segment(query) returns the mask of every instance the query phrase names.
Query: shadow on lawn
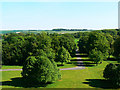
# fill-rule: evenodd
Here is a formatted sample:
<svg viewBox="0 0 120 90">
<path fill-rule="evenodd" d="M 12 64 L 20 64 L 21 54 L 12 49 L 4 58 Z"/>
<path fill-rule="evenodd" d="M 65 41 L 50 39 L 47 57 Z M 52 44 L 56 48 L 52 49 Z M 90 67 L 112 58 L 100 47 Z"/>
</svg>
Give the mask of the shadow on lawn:
<svg viewBox="0 0 120 90">
<path fill-rule="evenodd" d="M 110 81 L 103 79 L 87 79 L 85 80 L 89 82 L 82 82 L 85 84 L 89 84 L 89 86 L 90 86 L 98 88 L 109 89 L 114 89 L 118 88 L 114 86 L 111 81 Z"/>
<path fill-rule="evenodd" d="M 75 64 L 73 65 L 77 66 L 77 62 L 72 61 L 65 64 Z M 63 64 L 57 64 L 57 67 L 64 66 Z"/>
<path fill-rule="evenodd" d="M 116 61 L 116 59 L 114 58 L 107 58 L 107 61 Z"/>
<path fill-rule="evenodd" d="M 73 59 L 70 61 L 94 61 L 91 59 Z"/>
<path fill-rule="evenodd" d="M 88 55 L 81 55 L 77 54 L 79 55 L 75 55 L 75 57 L 88 57 Z"/>
<path fill-rule="evenodd" d="M 36 84 L 32 82 L 33 83 L 28 83 L 28 81 L 27 81 L 21 77 L 16 77 L 18 78 L 11 78 L 12 81 L 6 81 L 0 82 L 0 86 L 2 82 L 2 85 L 6 86 L 4 85 L 8 86 L 21 87 L 28 88 L 33 87 L 37 88 L 38 87 L 46 87 L 48 85 L 46 84 Z M 48 82 L 48 84 L 49 84 L 49 83 Z"/>
<path fill-rule="evenodd" d="M 95 66 L 95 63 L 88 62 L 84 62 L 84 64 L 77 65 L 77 66 L 81 66 L 90 67 Z"/>
</svg>

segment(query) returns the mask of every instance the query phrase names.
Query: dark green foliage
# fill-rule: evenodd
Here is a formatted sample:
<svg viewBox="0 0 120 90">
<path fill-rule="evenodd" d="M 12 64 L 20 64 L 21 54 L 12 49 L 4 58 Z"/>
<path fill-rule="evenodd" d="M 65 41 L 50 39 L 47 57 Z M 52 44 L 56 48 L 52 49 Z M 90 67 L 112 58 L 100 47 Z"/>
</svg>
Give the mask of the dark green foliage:
<svg viewBox="0 0 120 90">
<path fill-rule="evenodd" d="M 89 56 L 94 62 L 95 64 L 96 62 L 96 66 L 99 62 L 102 62 L 104 58 L 104 57 L 101 51 L 96 49 L 97 48 L 93 49 L 89 54 Z"/>
<path fill-rule="evenodd" d="M 111 63 L 109 64 L 108 64 L 104 70 L 103 75 L 104 78 L 109 79 L 110 79 L 110 80 L 115 78 L 115 75 L 117 66 Z"/>
<path fill-rule="evenodd" d="M 59 39 L 61 48 L 62 46 L 67 49 L 71 56 L 74 56 L 76 51 L 76 47 L 77 48 L 73 37 L 71 35 L 67 34 L 64 35 L 62 35 Z"/>
<path fill-rule="evenodd" d="M 9 34 L 8 37 L 6 37 L 4 41 L 2 43 L 2 56 L 3 64 L 9 64 L 10 65 L 11 64 L 18 65 L 16 64 L 21 65 L 23 63 L 24 59 L 24 55 L 25 49 L 23 47 L 25 46 L 25 42 L 24 37 L 15 35 L 13 33 L 13 37 L 11 33 L 9 37 Z M 11 39 L 12 42 L 10 42 Z"/>
<path fill-rule="evenodd" d="M 17 34 L 13 33 L 13 34 L 4 35 L 3 37 L 4 39 L 2 45 L 2 55 L 3 53 L 2 61 L 3 59 L 3 64 L 14 65 L 23 65 L 24 62 L 28 56 L 38 56 L 40 50 L 43 49 L 44 51 L 48 51 L 46 50 L 51 48 L 51 39 L 46 33 L 36 34 L 38 35 L 31 33 L 33 34 Z"/>
<path fill-rule="evenodd" d="M 111 64 L 108 64 L 104 70 L 103 75 L 103 77 L 107 79 L 112 81 L 113 85 L 116 87 L 120 87 L 120 65 L 118 66 L 115 65 L 110 63 Z"/>
<path fill-rule="evenodd" d="M 97 50 L 99 50 L 107 57 L 108 52 L 110 48 L 108 41 L 104 35 L 103 33 L 91 32 L 93 33 L 90 33 L 88 41 L 88 46 L 87 44 L 88 50 L 89 51 L 90 51 L 95 48 L 97 48 Z"/>
<path fill-rule="evenodd" d="M 87 53 L 87 49 L 88 51 L 87 46 L 88 40 L 88 36 L 83 36 L 85 37 L 81 36 L 80 35 L 79 43 L 78 41 L 79 51 L 82 53 Z"/>
<path fill-rule="evenodd" d="M 99 52 L 100 53 L 101 52 L 100 56 L 101 54 L 101 60 L 104 59 L 104 60 L 108 58 L 109 54 L 108 51 L 109 53 L 110 47 L 109 42 L 108 41 L 104 35 L 103 33 L 91 32 L 93 33 L 90 33 L 87 46 L 89 52 L 92 52 L 90 51 L 96 48 L 98 50 L 97 54 Z"/>
<path fill-rule="evenodd" d="M 67 50 L 68 50 L 68 51 L 72 57 L 73 55 L 74 57 L 76 50 L 76 44 L 74 40 L 74 37 L 72 35 L 68 34 L 59 35 L 57 34 L 51 34 L 52 42 L 51 41 L 51 46 L 52 48 L 55 53 L 55 61 L 58 61 L 58 53 L 60 49 L 62 46 Z"/>
<path fill-rule="evenodd" d="M 113 29 L 107 29 L 109 30 L 104 29 L 106 30 L 100 30 L 104 33 L 108 33 L 112 36 L 114 40 L 117 38 L 117 30 Z"/>
<path fill-rule="evenodd" d="M 62 46 L 59 51 L 58 53 L 58 57 L 57 61 L 61 62 L 63 64 L 65 62 L 70 62 L 70 59 L 71 57 L 68 51 Z"/>
<path fill-rule="evenodd" d="M 109 55 L 109 56 L 113 54 L 114 50 L 113 49 L 113 45 L 114 41 L 113 36 L 108 33 L 105 34 L 107 41 L 108 39 L 108 42 L 110 46 L 109 53 L 108 51 Z"/>
<path fill-rule="evenodd" d="M 120 56 L 120 37 L 116 39 L 114 43 L 114 57 L 115 55 L 118 59 Z"/>
<path fill-rule="evenodd" d="M 119 65 L 116 70 L 115 80 L 115 84 L 119 87 L 120 87 L 120 65 Z"/>
<path fill-rule="evenodd" d="M 51 61 L 45 56 L 39 56 L 35 57 L 33 56 L 29 56 L 26 60 L 23 66 L 23 69 L 22 74 L 23 78 L 29 79 L 30 82 L 39 83 L 43 83 L 41 84 L 49 82 L 53 82 L 60 79 L 61 77 L 61 76 L 58 69 L 57 68 L 57 67 L 54 61 L 53 60 Z"/>
<path fill-rule="evenodd" d="M 17 34 L 13 33 L 5 35 L 3 35 L 2 52 L 2 56 L 3 64 L 12 65 L 23 65 L 23 64 L 27 58 L 27 57 L 32 56 L 38 56 L 43 55 L 43 52 L 45 52 L 46 56 L 47 57 L 51 60 L 59 61 L 58 59 L 58 55 L 59 51 L 62 46 L 67 50 L 67 53 L 71 53 L 69 54 L 71 55 L 67 54 L 68 56 L 66 57 L 73 56 L 75 55 L 76 45 L 74 39 L 74 37 L 72 35 L 68 34 L 61 35 L 57 34 L 51 34 L 43 32 L 44 33 L 40 33 L 36 34 L 32 33 L 22 34 L 23 33 Z"/>
</svg>

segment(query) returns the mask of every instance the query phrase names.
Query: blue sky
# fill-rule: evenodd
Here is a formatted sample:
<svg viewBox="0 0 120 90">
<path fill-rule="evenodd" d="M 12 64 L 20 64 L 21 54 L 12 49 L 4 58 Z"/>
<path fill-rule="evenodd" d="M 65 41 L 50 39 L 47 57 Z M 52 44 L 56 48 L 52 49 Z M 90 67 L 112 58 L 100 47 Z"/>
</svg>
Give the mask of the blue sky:
<svg viewBox="0 0 120 90">
<path fill-rule="evenodd" d="M 7 29 L 11 30 L 18 29 L 24 29 L 22 30 L 29 29 L 46 29 L 63 28 L 68 28 L 72 29 L 73 28 L 77 28 L 98 29 L 119 28 L 118 27 L 118 3 L 116 2 L 3 2 L 2 5 L 2 28 L 0 29 Z"/>
</svg>

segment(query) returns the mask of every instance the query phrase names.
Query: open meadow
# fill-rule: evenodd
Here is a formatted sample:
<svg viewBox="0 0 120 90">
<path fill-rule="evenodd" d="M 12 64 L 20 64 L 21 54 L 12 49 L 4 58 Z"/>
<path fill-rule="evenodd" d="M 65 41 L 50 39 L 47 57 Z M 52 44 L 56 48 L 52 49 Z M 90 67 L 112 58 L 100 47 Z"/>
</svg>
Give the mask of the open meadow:
<svg viewBox="0 0 120 90">
<path fill-rule="evenodd" d="M 83 57 L 82 59 L 85 64 L 85 69 L 79 70 L 62 70 L 60 71 L 62 75 L 62 79 L 57 81 L 54 83 L 43 86 L 39 85 L 31 86 L 33 87 L 44 88 L 42 87 L 47 88 L 69 88 L 67 87 L 72 88 L 99 88 L 106 89 L 104 88 L 108 89 L 113 87 L 111 85 L 110 83 L 106 83 L 106 82 L 103 77 L 103 71 L 106 65 L 111 62 L 112 63 L 118 63 L 115 61 L 103 61 L 103 63 L 102 64 L 97 66 L 94 64 L 92 64 L 92 61 L 88 61 L 90 60 L 86 57 Z M 28 85 L 22 81 L 21 71 L 2 71 L 2 88 L 30 88 L 30 86 L 26 86 Z M 3 66 L 2 69 L 20 69 L 23 67 L 19 66 Z M 63 66 L 68 68 L 70 66 L 67 64 Z M 86 62 L 88 62 L 87 64 L 86 66 Z"/>
</svg>

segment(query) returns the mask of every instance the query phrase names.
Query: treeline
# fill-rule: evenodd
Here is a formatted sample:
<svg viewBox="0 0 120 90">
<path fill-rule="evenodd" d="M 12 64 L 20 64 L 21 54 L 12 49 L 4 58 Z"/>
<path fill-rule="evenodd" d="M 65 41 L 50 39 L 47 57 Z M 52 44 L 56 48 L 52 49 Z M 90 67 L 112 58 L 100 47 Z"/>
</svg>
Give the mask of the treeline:
<svg viewBox="0 0 120 90">
<path fill-rule="evenodd" d="M 103 30 L 92 30 L 98 32 L 108 33 L 114 37 L 115 39 L 115 36 L 119 35 L 120 37 L 120 29 L 107 29 Z M 90 32 L 78 32 L 76 33 L 72 33 L 72 34 L 75 38 L 79 38 L 80 36 L 84 36 L 88 33 Z"/>
<path fill-rule="evenodd" d="M 90 30 L 84 29 L 52 29 L 52 31 L 88 31 Z"/>
<path fill-rule="evenodd" d="M 102 63 L 102 60 L 108 60 L 106 59 L 110 57 L 110 55 L 116 56 L 117 59 L 119 56 L 118 52 L 119 54 L 119 29 L 118 31 L 116 30 L 99 30 L 101 31 L 85 32 L 80 32 L 78 33 L 80 37 L 79 38 L 78 47 L 79 45 L 79 51 L 82 53 L 87 53 L 92 60 L 94 60 L 94 61 L 96 64 L 101 63 Z"/>
<path fill-rule="evenodd" d="M 29 56 L 38 56 L 44 54 L 42 53 L 46 53 L 50 59 L 51 58 L 55 60 L 54 61 L 63 63 L 69 61 L 69 57 L 75 55 L 76 45 L 74 41 L 74 37 L 69 34 L 65 34 L 61 35 L 57 34 L 50 34 L 46 33 L 34 34 L 35 33 L 28 34 L 20 33 L 18 34 L 12 33 L 8 34 L 4 34 L 3 36 L 2 47 L 2 60 L 3 64 L 10 65 L 22 65 Z M 65 56 L 65 55 L 67 56 L 63 59 L 60 58 L 63 58 Z"/>
</svg>

